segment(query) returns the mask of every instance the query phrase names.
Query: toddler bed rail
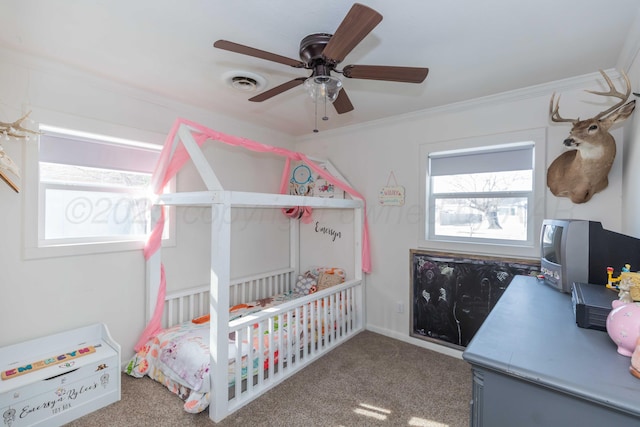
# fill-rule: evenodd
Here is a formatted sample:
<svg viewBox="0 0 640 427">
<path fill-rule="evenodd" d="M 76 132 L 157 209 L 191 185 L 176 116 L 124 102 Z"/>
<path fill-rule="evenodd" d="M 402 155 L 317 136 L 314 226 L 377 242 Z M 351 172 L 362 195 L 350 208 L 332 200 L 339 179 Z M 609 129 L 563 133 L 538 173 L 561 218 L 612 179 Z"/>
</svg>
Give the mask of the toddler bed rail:
<svg viewBox="0 0 640 427">
<path fill-rule="evenodd" d="M 230 288 L 231 305 L 240 306 L 259 300 L 269 303 L 272 298 L 281 299 L 278 303 L 231 320 L 228 325 L 229 348 L 218 349 L 218 358 L 229 361 L 228 376 L 222 379 L 212 378 L 211 394 L 220 393 L 225 395 L 225 408 L 215 408 L 218 414 L 228 415 L 278 384 L 333 348 L 364 329 L 363 308 L 363 287 L 361 279 L 351 280 L 311 294 L 296 297 L 292 290 L 295 274 L 293 269 L 288 268 L 232 281 Z M 201 286 L 196 288 L 170 293 L 166 295 L 163 327 L 168 328 L 208 314 L 210 286 Z M 211 405 L 216 404 L 216 399 L 211 398 Z"/>
<path fill-rule="evenodd" d="M 272 272 L 231 280 L 229 295 L 231 306 L 256 300 L 291 291 L 294 281 L 294 268 L 284 268 Z M 209 313 L 210 285 L 202 285 L 202 286 L 174 292 L 168 292 L 165 298 L 165 308 L 162 319 L 162 327 L 167 328 Z"/>
</svg>

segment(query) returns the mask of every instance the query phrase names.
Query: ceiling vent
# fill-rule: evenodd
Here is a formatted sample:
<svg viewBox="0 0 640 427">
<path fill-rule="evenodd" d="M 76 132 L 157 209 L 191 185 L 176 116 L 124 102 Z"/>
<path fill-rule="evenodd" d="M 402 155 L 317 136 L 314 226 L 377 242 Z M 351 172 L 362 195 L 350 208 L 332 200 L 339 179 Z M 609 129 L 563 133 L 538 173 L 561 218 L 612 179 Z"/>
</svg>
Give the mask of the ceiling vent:
<svg viewBox="0 0 640 427">
<path fill-rule="evenodd" d="M 243 92 L 256 92 L 262 90 L 266 84 L 266 79 L 260 75 L 252 72 L 244 71 L 233 71 L 224 74 L 223 79 L 228 86 L 236 90 Z"/>
</svg>

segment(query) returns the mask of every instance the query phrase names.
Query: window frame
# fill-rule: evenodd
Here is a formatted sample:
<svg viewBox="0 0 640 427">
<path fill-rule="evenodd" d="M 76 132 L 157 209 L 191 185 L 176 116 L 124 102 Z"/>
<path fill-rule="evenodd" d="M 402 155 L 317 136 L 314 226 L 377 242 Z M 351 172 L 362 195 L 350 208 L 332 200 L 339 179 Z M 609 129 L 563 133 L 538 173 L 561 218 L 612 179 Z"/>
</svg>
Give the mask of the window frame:
<svg viewBox="0 0 640 427">
<path fill-rule="evenodd" d="M 43 238 L 44 228 L 44 190 L 49 184 L 40 183 L 39 164 L 40 160 L 39 145 L 39 138 L 35 138 L 24 145 L 24 189 L 23 252 L 23 259 L 33 259 L 130 251 L 143 249 L 147 235 L 129 239 L 107 237 L 95 239 L 50 239 L 45 243 Z M 84 134 L 89 137 L 94 136 L 100 139 L 119 141 L 164 141 L 164 136 L 123 127 L 115 127 L 106 126 L 91 126 L 87 132 L 77 131 L 78 134 Z M 175 221 L 169 220 L 167 230 L 170 236 L 162 241 L 164 246 L 175 246 Z M 59 134 L 56 130 L 69 131 L 72 136 L 80 126 L 57 127 L 44 125 L 39 126 Z M 168 218 L 175 218 L 175 208 L 168 208 Z M 90 189 L 94 184 L 73 186 L 78 189 Z M 141 143 L 148 146 L 154 146 L 161 150 L 161 145 L 150 143 Z M 170 190 L 175 190 L 175 179 L 169 183 Z M 119 135 L 116 137 L 104 136 L 106 135 Z M 50 184 L 57 187 L 59 184 Z"/>
<path fill-rule="evenodd" d="M 527 130 L 510 132 L 499 134 L 420 144 L 419 149 L 419 181 L 421 214 L 418 247 L 433 250 L 452 252 L 478 254 L 505 255 L 516 257 L 534 258 L 539 256 L 539 242 L 538 235 L 545 213 L 545 204 L 546 190 L 545 175 L 546 127 Z M 504 240 L 482 239 L 442 236 L 436 239 L 429 237 L 430 230 L 429 223 L 435 215 L 435 199 L 430 200 L 429 154 L 457 150 L 472 150 L 495 146 L 501 146 L 529 141 L 533 143 L 533 186 L 528 202 L 528 217 L 527 242 L 518 241 L 512 243 Z M 503 196 L 517 196 L 530 192 L 511 191 L 491 193 Z M 464 193 L 455 193 L 456 198 L 464 197 Z M 441 199 L 443 194 L 437 194 Z"/>
<path fill-rule="evenodd" d="M 89 237 L 46 238 L 45 235 L 46 230 L 45 217 L 43 208 L 46 203 L 46 190 L 63 190 L 91 192 L 98 194 L 102 192 L 117 193 L 132 195 L 137 194 L 140 196 L 140 192 L 123 187 L 121 188 L 87 184 L 48 182 L 44 182 L 40 181 L 39 190 L 39 203 L 38 207 L 39 211 L 38 238 L 39 246 L 41 247 L 71 244 L 90 244 L 123 241 L 136 241 L 146 237 L 148 232 L 138 235 L 129 235 L 131 239 L 123 239 L 123 236 L 100 236 L 99 238 Z"/>
</svg>

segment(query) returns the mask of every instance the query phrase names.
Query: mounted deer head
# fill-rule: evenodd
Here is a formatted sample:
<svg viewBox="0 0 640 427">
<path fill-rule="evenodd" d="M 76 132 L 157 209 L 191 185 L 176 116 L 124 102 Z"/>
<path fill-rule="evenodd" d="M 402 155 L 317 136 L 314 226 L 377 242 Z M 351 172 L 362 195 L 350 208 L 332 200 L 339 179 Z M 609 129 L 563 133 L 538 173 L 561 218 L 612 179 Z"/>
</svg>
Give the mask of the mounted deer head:
<svg viewBox="0 0 640 427">
<path fill-rule="evenodd" d="M 547 173 L 547 184 L 553 194 L 558 197 L 569 197 L 573 203 L 584 203 L 590 200 L 594 194 L 603 190 L 608 186 L 608 175 L 616 154 L 616 147 L 614 138 L 609 132 L 611 126 L 628 118 L 635 108 L 635 100 L 625 104 L 631 92 L 631 85 L 628 77 L 623 71 L 622 75 L 626 84 L 626 93 L 620 93 L 605 72 L 599 70 L 609 87 L 609 92 L 586 91 L 597 95 L 617 97 L 620 101 L 611 107 L 601 112 L 592 118 L 584 120 L 562 118 L 559 113 L 559 98 L 555 102 L 555 93 L 551 96 L 550 105 L 550 117 L 553 122 L 569 122 L 573 124 L 569 137 L 564 140 L 564 145 L 570 148 L 555 159 L 549 167 Z"/>
</svg>

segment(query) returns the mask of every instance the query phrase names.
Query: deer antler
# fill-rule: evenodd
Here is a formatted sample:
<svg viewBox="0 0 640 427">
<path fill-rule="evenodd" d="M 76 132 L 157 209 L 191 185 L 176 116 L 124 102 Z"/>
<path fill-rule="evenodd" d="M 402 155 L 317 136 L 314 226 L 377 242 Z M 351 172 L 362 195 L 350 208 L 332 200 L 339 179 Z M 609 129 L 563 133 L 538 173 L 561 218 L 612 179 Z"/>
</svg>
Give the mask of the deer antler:
<svg viewBox="0 0 640 427">
<path fill-rule="evenodd" d="M 599 70 L 602 75 L 606 81 L 608 85 L 610 90 L 607 92 L 602 92 L 587 90 L 585 91 L 594 94 L 604 96 L 610 96 L 615 97 L 621 99 L 618 103 L 604 111 L 596 115 L 593 119 L 597 120 L 615 110 L 624 104 L 628 98 L 631 92 L 631 84 L 627 75 L 623 70 L 621 73 L 625 81 L 626 85 L 626 93 L 619 92 L 614 85 L 610 79 L 603 70 Z"/>
<path fill-rule="evenodd" d="M 586 92 L 602 96 L 612 96 L 620 99 L 620 101 L 614 105 L 593 117 L 593 120 L 597 120 L 617 109 L 625 103 L 631 92 L 631 84 L 627 75 L 624 71 L 620 71 L 626 83 L 626 93 L 619 92 L 611 80 L 603 70 L 599 70 L 609 87 L 609 91 L 605 92 L 586 90 Z M 575 122 L 579 121 L 579 118 L 573 119 L 568 119 L 562 118 L 559 114 L 559 107 L 560 95 L 555 101 L 555 91 L 552 95 L 550 102 L 550 117 L 553 122 Z"/>
<path fill-rule="evenodd" d="M 22 138 L 26 136 L 25 133 L 36 134 L 40 134 L 40 132 L 31 130 L 22 126 L 22 122 L 27 119 L 31 112 L 28 112 L 16 121 L 10 123 L 2 122 L 0 120 L 0 133 L 6 136 L 11 137 Z"/>
<path fill-rule="evenodd" d="M 579 121 L 579 118 L 575 119 L 568 119 L 562 118 L 559 114 L 559 108 L 560 94 L 557 100 L 554 104 L 555 95 L 554 91 L 551 98 L 549 108 L 551 120 L 554 122 L 574 122 Z"/>
</svg>

